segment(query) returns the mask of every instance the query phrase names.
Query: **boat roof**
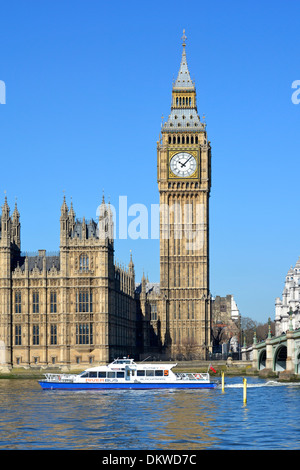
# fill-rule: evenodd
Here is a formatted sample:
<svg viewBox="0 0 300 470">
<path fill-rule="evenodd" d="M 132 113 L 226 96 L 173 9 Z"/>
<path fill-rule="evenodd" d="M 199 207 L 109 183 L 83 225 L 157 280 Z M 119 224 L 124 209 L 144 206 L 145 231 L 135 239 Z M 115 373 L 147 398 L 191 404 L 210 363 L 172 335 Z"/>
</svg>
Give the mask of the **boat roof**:
<svg viewBox="0 0 300 470">
<path fill-rule="evenodd" d="M 128 358 L 124 358 L 120 359 L 118 358 L 109 364 L 107 365 L 96 366 L 87 369 L 83 372 L 90 371 L 101 371 L 109 369 L 122 369 L 128 366 L 132 366 L 139 369 L 166 369 L 170 370 L 178 364 L 176 363 L 159 363 L 161 362 L 155 363 L 146 362 L 136 363 L 134 359 Z"/>
</svg>

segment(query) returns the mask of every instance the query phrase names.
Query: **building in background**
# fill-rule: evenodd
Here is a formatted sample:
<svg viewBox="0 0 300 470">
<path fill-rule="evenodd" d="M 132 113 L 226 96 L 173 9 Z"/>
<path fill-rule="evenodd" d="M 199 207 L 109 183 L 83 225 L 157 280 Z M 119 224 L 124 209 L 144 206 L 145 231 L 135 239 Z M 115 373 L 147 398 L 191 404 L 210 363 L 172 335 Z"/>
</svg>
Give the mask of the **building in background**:
<svg viewBox="0 0 300 470">
<path fill-rule="evenodd" d="M 113 222 L 109 206 L 102 201 L 98 222 L 75 219 L 73 204 L 69 209 L 64 198 L 61 209 L 60 226 L 60 253 L 48 255 L 44 249 L 33 255 L 22 254 L 20 239 L 20 215 L 16 206 L 11 217 L 6 197 L 2 208 L 0 242 L 0 339 L 2 347 L 2 362 L 12 365 L 29 366 L 70 365 L 106 362 L 115 357 L 136 353 L 136 311 L 134 266 L 131 257 L 127 268 L 122 268 L 114 262 Z"/>
<path fill-rule="evenodd" d="M 281 299 L 277 296 L 275 303 L 275 335 L 278 336 L 290 329 L 290 321 L 292 321 L 293 329 L 295 330 L 300 328 L 300 257 L 296 263 L 295 267 L 291 266 L 285 278 L 285 283 Z"/>
<path fill-rule="evenodd" d="M 230 352 L 236 359 L 238 356 L 239 350 L 241 343 L 241 316 L 235 301 L 233 295 L 228 295 L 224 297 L 217 296 L 212 299 L 212 328 L 213 354 L 222 354 L 222 356 L 227 356 Z"/>
</svg>

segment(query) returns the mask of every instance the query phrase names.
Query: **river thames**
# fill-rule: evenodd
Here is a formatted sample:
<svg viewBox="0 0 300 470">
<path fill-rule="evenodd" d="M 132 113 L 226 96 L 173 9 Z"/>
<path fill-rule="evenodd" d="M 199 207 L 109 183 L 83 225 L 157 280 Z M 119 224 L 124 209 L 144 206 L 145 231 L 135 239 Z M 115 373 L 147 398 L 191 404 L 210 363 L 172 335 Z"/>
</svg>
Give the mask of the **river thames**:
<svg viewBox="0 0 300 470">
<path fill-rule="evenodd" d="M 280 384 L 273 381 L 251 377 L 247 379 L 247 404 L 243 403 L 243 377 L 225 378 L 225 392 L 218 388 L 213 390 L 103 391 L 42 391 L 36 380 L 8 379 L 0 380 L 0 449 L 23 450 L 164 450 L 272 450 L 300 450 L 300 383 Z"/>
</svg>

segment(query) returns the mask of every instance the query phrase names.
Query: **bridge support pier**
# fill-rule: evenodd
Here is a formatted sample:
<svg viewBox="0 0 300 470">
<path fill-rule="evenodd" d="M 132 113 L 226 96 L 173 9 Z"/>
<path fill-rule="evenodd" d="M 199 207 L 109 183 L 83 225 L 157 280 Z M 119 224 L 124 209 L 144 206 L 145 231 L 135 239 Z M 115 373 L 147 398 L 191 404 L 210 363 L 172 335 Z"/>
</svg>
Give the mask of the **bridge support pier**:
<svg viewBox="0 0 300 470">
<path fill-rule="evenodd" d="M 266 340 L 266 369 L 270 370 L 271 372 L 273 369 L 273 350 L 270 337 L 269 339 L 268 337 Z"/>
<path fill-rule="evenodd" d="M 286 335 L 287 341 L 287 352 L 286 367 L 286 371 L 292 373 L 294 373 L 295 369 L 294 356 L 295 355 L 294 348 L 294 338 L 293 331 L 287 331 Z"/>
</svg>

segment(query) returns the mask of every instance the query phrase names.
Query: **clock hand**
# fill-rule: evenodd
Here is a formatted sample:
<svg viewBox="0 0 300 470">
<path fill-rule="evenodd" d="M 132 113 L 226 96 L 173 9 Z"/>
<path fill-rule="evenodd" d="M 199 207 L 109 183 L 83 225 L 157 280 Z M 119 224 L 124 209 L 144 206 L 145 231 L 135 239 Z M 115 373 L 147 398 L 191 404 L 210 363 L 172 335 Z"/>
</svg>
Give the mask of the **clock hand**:
<svg viewBox="0 0 300 470">
<path fill-rule="evenodd" d="M 191 155 L 185 162 L 185 163 L 178 162 L 181 164 L 181 167 L 185 166 L 188 161 L 193 157 Z"/>
</svg>

